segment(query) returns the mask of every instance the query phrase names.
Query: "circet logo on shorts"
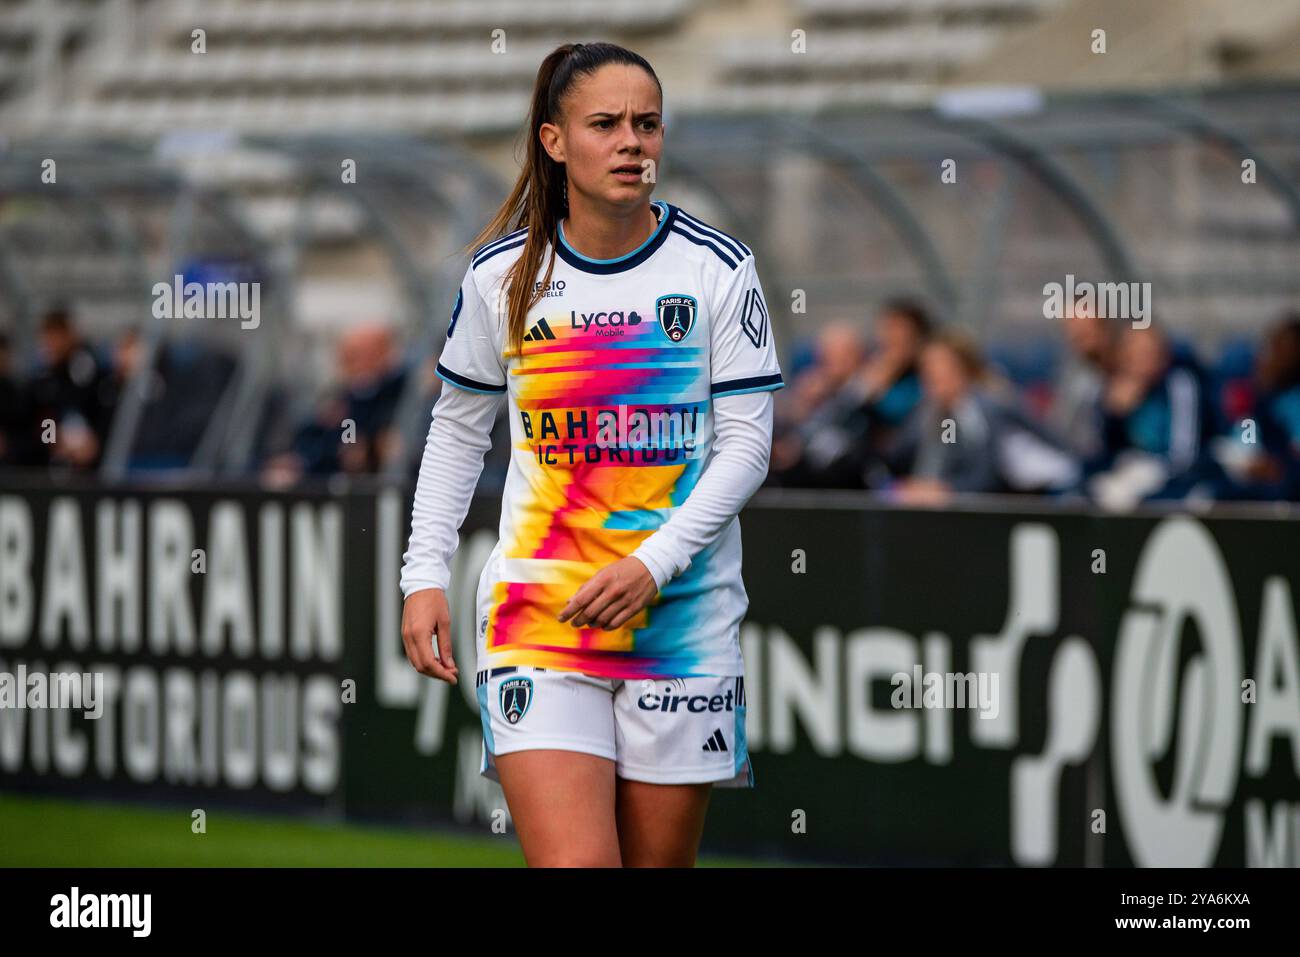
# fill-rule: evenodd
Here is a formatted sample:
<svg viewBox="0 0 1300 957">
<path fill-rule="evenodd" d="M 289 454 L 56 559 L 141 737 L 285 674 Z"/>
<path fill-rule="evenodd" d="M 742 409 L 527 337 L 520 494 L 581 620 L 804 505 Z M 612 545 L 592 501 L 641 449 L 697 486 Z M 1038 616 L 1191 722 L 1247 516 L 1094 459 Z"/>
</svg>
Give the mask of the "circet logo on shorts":
<svg viewBox="0 0 1300 957">
<path fill-rule="evenodd" d="M 517 724 L 525 715 L 530 706 L 533 694 L 533 683 L 530 677 L 514 677 L 502 682 L 499 689 L 499 701 L 502 714 L 506 721 L 511 724 Z"/>
</svg>

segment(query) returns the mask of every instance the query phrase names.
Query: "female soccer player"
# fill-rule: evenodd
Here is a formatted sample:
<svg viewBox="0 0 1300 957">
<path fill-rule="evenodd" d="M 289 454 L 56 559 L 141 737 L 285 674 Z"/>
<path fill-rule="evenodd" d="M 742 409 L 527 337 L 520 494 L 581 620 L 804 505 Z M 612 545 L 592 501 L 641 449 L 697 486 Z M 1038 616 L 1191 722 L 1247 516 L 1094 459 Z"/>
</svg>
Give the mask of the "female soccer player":
<svg viewBox="0 0 1300 957">
<path fill-rule="evenodd" d="M 738 511 L 765 479 L 771 444 L 773 391 L 784 385 L 750 248 L 670 203 L 649 201 L 663 153 L 662 89 L 645 59 L 615 44 L 561 45 L 542 62 L 533 92 L 525 166 L 510 197 L 480 237 L 454 306 L 437 373 L 446 383 L 435 406 L 414 498 L 411 538 L 402 573 L 404 647 L 413 667 L 429 677 L 458 682 L 446 597 L 450 565 L 502 396 L 507 396 L 512 447 L 503 499 L 499 539 L 478 580 L 476 687 L 483 728 L 482 774 L 501 783 L 529 866 L 692 866 L 699 845 L 711 786 L 754 786 L 745 737 L 745 698 L 738 628 L 746 611 Z"/>
</svg>

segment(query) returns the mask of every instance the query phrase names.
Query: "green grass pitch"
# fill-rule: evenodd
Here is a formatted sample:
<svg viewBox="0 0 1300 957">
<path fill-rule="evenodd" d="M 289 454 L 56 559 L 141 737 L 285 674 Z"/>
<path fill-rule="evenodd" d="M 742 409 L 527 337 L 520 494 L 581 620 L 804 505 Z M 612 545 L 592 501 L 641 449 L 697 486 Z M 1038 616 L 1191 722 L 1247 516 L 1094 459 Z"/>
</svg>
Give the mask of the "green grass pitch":
<svg viewBox="0 0 1300 957">
<path fill-rule="evenodd" d="M 0 867 L 390 867 L 519 867 L 525 864 L 515 834 L 478 837 L 427 829 L 410 829 L 317 823 L 281 817 L 256 816 L 209 809 L 205 834 L 192 834 L 189 811 L 0 794 Z M 700 866 L 755 866 L 755 861 L 701 857 Z"/>
</svg>

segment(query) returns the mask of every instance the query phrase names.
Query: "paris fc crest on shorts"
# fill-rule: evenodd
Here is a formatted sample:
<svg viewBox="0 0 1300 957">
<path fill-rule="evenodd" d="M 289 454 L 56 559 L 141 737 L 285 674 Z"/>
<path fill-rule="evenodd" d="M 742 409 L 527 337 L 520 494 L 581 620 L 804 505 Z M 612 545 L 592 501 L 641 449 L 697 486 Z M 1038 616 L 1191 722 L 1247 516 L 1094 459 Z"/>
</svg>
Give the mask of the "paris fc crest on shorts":
<svg viewBox="0 0 1300 957">
<path fill-rule="evenodd" d="M 697 300 L 692 296 L 681 294 L 660 296 L 656 301 L 656 310 L 661 327 L 670 340 L 674 342 L 682 341 L 694 325 L 698 309 Z"/>
<path fill-rule="evenodd" d="M 499 689 L 499 700 L 502 715 L 509 724 L 515 725 L 525 716 L 531 703 L 533 692 L 533 683 L 531 678 L 525 677 L 517 677 L 508 679 L 502 682 Z"/>
</svg>

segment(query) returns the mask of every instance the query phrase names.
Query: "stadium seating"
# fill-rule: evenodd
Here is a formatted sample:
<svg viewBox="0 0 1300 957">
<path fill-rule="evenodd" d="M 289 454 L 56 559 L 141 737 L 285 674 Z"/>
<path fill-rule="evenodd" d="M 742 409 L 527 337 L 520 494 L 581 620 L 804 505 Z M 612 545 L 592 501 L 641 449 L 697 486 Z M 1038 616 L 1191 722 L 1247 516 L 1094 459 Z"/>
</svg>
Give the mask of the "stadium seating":
<svg viewBox="0 0 1300 957">
<path fill-rule="evenodd" d="M 69 36 L 94 39 L 61 63 L 32 54 L 0 75 L 1 106 L 12 124 L 45 130 L 150 136 L 183 126 L 222 126 L 245 131 L 276 131 L 290 117 L 299 129 L 332 130 L 348 126 L 424 131 L 499 132 L 515 127 L 537 64 L 548 50 L 574 35 L 612 35 L 626 39 L 661 34 L 678 27 L 696 0 L 661 0 L 650 5 L 636 0 L 451 0 L 432 4 L 421 0 L 220 0 L 216 2 L 82 3 L 53 18 L 32 2 L 5 0 L 0 42 L 31 51 L 63 49 Z M 58 90 L 59 111 L 47 112 L 50 78 L 59 69 L 68 88 Z M 194 30 L 203 29 L 204 53 L 194 52 Z"/>
<path fill-rule="evenodd" d="M 1214 90 L 1191 101 L 1194 123 L 1151 102 L 1090 94 L 1092 88 L 1169 86 L 1294 73 L 1300 61 L 1300 4 L 1239 0 L 1232 16 L 1198 16 L 1195 36 L 1179 0 L 920 0 L 211 0 L 0 0 L 0 151 L 10 144 L 0 171 L 0 328 L 26 329 L 46 302 L 70 299 L 92 335 L 106 340 L 141 321 L 140 289 L 172 274 L 171 250 L 255 259 L 294 241 L 299 270 L 289 312 L 312 351 L 308 366 L 327 370 L 331 335 L 369 309 L 415 335 L 432 307 L 411 291 L 445 286 L 431 264 L 451 261 L 517 169 L 516 139 L 539 60 L 560 41 L 606 38 L 625 43 L 653 62 L 665 87 L 674 168 L 662 194 L 758 247 L 771 300 L 803 288 L 813 306 L 801 332 L 832 318 L 864 319 L 883 296 L 937 294 L 906 221 L 887 212 L 894 200 L 932 245 L 956 294 L 946 313 L 975 327 L 989 347 L 1057 333 L 1041 325 L 1042 282 L 1107 270 L 1096 234 L 1062 182 L 1048 182 L 1016 145 L 991 146 L 945 94 L 999 81 L 1070 92 L 1021 114 L 993 116 L 996 127 L 1041 155 L 1086 198 L 1158 292 L 1157 309 L 1212 356 L 1226 327 L 1250 336 L 1295 302 L 1296 208 L 1261 168 L 1258 187 L 1242 189 L 1237 130 L 1285 183 L 1300 180 L 1300 139 L 1285 121 L 1295 95 L 1252 87 L 1240 95 Z M 466 177 L 412 193 L 412 181 L 440 178 L 418 150 L 454 144 L 481 180 L 492 180 L 463 221 L 446 214 L 467 195 Z M 364 202 L 326 187 L 344 155 L 362 163 Z M 1078 39 L 1096 19 L 1111 30 L 1110 53 L 1099 63 Z M 57 155 L 61 190 L 41 192 L 38 165 Z M 952 156 L 962 165 L 954 185 L 940 183 L 937 164 Z M 192 53 L 193 30 L 202 28 L 207 52 Z M 1147 64 L 1133 50 L 1145 46 L 1159 53 Z M 501 30 L 508 55 L 492 52 Z M 202 199 L 187 213 L 187 189 Z"/>
<path fill-rule="evenodd" d="M 7 130 L 95 132 L 144 137 L 182 126 L 221 126 L 248 131 L 274 130 L 289 116 L 297 126 L 318 130 L 351 127 L 489 134 L 513 130 L 541 54 L 563 40 L 607 38 L 630 43 L 665 68 L 680 110 L 822 109 L 839 106 L 919 104 L 954 82 L 1111 85 L 1299 72 L 1300 26 L 1292 5 L 1242 0 L 1228 17 L 1207 4 L 1194 32 L 1182 0 L 1152 0 L 1136 9 L 1123 0 L 731 0 L 714 4 L 692 0 L 280 0 L 0 0 L 0 116 Z M 1101 21 L 1116 35 L 1105 59 L 1075 41 Z M 192 53 L 194 30 L 203 29 L 206 53 Z M 802 53 L 794 51 L 795 31 L 801 31 Z"/>
</svg>

